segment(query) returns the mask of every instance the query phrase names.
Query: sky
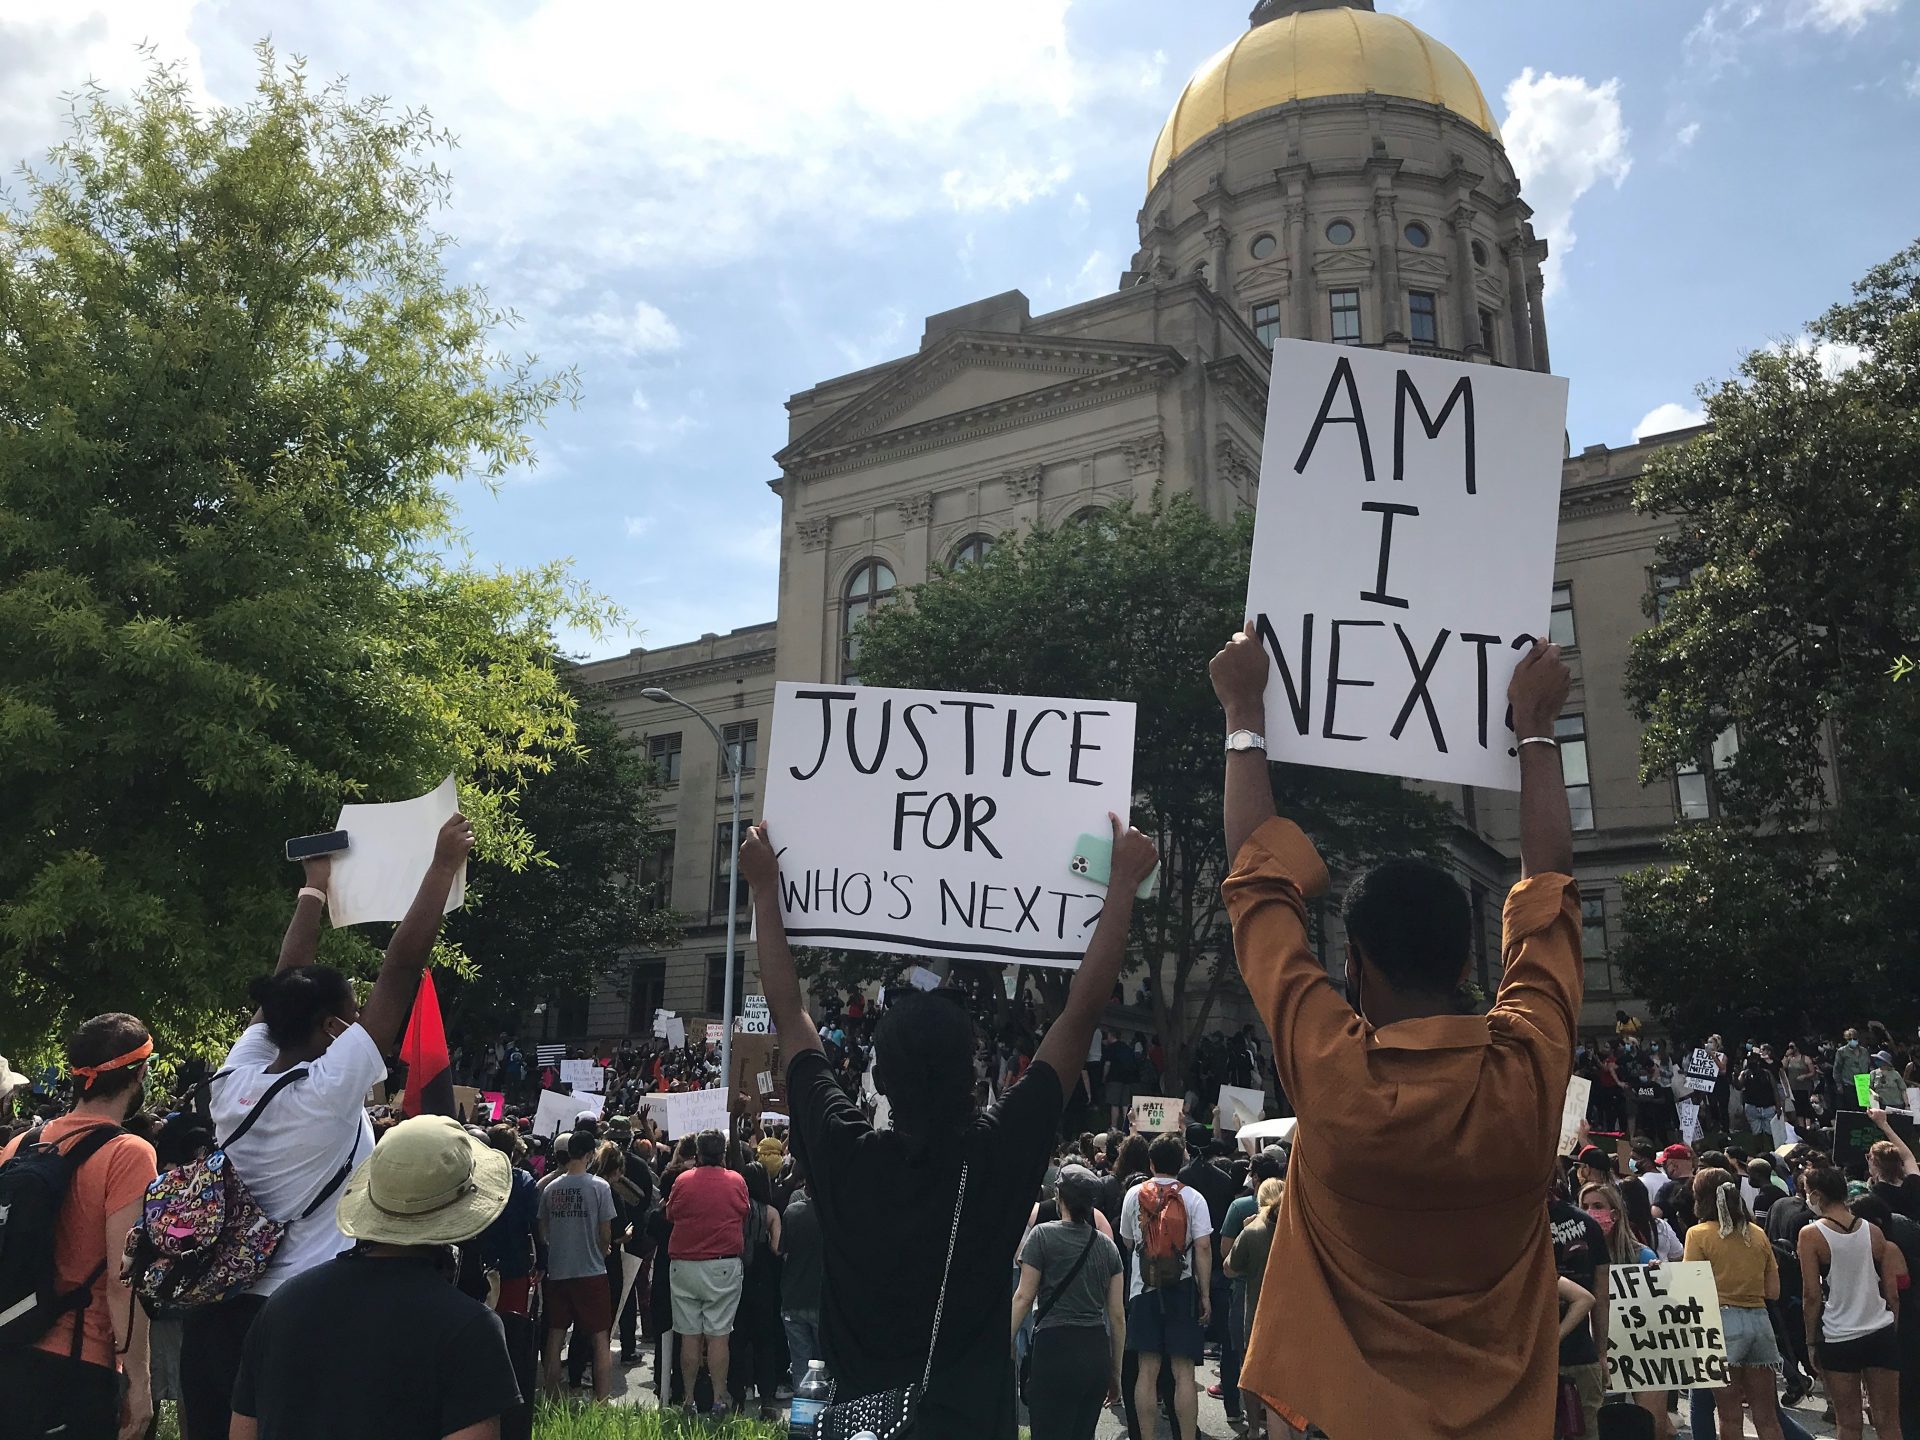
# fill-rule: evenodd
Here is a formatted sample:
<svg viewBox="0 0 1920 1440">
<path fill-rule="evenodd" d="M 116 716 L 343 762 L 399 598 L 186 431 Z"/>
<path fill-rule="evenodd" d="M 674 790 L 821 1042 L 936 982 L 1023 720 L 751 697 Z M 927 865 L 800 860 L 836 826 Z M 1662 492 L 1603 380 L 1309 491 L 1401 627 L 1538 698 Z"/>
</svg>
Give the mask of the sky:
<svg viewBox="0 0 1920 1440">
<path fill-rule="evenodd" d="M 579 578 L 620 605 L 630 627 L 602 637 L 563 636 L 573 653 L 600 657 L 773 619 L 777 601 L 779 501 L 769 489 L 792 392 L 916 349 L 926 315 L 1018 287 L 1038 314 L 1112 290 L 1134 249 L 1151 145 L 1188 75 L 1244 29 L 1251 0 L 747 0 L 689 6 L 658 0 L 323 0 L 296 7 L 251 0 L 0 0 L 0 162 L 37 158 L 62 131 L 62 94 L 91 79 L 122 92 L 142 75 L 141 43 L 182 64 L 207 104 L 245 100 L 260 38 L 366 94 L 425 109 L 455 133 L 452 270 L 522 316 L 510 348 L 578 369 L 585 395 L 537 435 L 538 462 L 494 489 L 463 481 L 460 519 L 476 564 L 521 567 L 567 557 Z M 1555 371 L 1571 378 L 1571 444 L 1618 443 L 1698 420 L 1697 385 L 1729 375 L 1750 348 L 1792 342 L 1866 270 L 1920 234 L 1912 137 L 1920 127 L 1920 0 L 1380 0 L 1462 55 L 1487 91 L 1540 231 L 1551 239 L 1549 318 Z"/>
</svg>

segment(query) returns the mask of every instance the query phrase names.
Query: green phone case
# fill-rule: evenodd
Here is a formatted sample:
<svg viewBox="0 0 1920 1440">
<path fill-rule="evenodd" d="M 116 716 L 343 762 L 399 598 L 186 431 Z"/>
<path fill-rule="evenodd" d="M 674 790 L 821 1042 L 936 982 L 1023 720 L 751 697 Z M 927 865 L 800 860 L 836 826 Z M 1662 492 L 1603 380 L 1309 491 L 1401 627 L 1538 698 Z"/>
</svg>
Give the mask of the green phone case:
<svg viewBox="0 0 1920 1440">
<path fill-rule="evenodd" d="M 1110 883 L 1111 871 L 1112 843 L 1111 839 L 1083 833 L 1076 842 L 1073 856 L 1068 867 L 1071 873 L 1104 886 Z M 1158 864 L 1136 893 L 1138 899 L 1150 898 L 1155 892 L 1160 871 Z"/>
</svg>

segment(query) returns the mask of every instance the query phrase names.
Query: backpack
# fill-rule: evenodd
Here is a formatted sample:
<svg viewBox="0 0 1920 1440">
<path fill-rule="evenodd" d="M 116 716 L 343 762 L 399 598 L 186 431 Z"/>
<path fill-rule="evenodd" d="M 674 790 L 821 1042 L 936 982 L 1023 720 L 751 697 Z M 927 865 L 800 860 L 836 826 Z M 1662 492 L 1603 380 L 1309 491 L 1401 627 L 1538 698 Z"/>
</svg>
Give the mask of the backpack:
<svg viewBox="0 0 1920 1440">
<path fill-rule="evenodd" d="M 75 1290 L 58 1292 L 54 1266 L 57 1221 L 79 1167 L 113 1139 L 126 1133 L 118 1124 L 102 1123 L 85 1130 L 62 1150 L 54 1143 L 41 1141 L 38 1128 L 23 1139 L 12 1159 L 0 1167 L 0 1353 L 25 1348 L 45 1334 L 63 1314 L 75 1314 L 72 1356 L 80 1356 L 83 1336 L 82 1314 L 91 1303 L 93 1287 L 108 1266 L 106 1256 Z"/>
<path fill-rule="evenodd" d="M 1177 1285 L 1185 1275 L 1185 1256 L 1188 1248 L 1188 1213 L 1183 1196 L 1184 1186 L 1178 1184 L 1162 1186 L 1150 1180 L 1142 1185 L 1138 1203 L 1139 1219 L 1141 1280 L 1145 1288 L 1158 1289 Z"/>
<path fill-rule="evenodd" d="M 237 1172 L 225 1150 L 248 1133 L 268 1104 L 286 1087 L 306 1077 L 309 1071 L 298 1067 L 278 1077 L 223 1143 L 203 1159 L 159 1175 L 146 1191 L 141 1222 L 130 1237 L 133 1288 L 156 1310 L 186 1310 L 216 1303 L 248 1290 L 263 1276 L 291 1225 L 312 1216 L 346 1180 L 357 1157 L 358 1132 L 347 1161 L 294 1221 L 280 1222 L 269 1217 Z"/>
</svg>

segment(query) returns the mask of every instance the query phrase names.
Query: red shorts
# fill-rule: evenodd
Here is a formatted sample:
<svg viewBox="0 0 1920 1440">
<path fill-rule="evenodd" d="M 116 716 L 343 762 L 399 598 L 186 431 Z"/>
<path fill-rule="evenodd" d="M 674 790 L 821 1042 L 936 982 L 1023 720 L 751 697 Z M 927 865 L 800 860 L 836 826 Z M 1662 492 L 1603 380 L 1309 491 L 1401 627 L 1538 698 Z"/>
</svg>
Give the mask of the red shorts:
<svg viewBox="0 0 1920 1440">
<path fill-rule="evenodd" d="M 532 1277 L 520 1277 L 513 1279 L 503 1279 L 500 1283 L 500 1290 L 495 1308 L 498 1313 L 525 1317 L 531 1314 Z"/>
<path fill-rule="evenodd" d="M 607 1277 L 603 1275 L 563 1280 L 548 1278 L 543 1286 L 546 1308 L 546 1328 L 550 1331 L 564 1331 L 571 1325 L 584 1334 L 609 1333 L 612 1328 L 612 1298 Z"/>
</svg>

